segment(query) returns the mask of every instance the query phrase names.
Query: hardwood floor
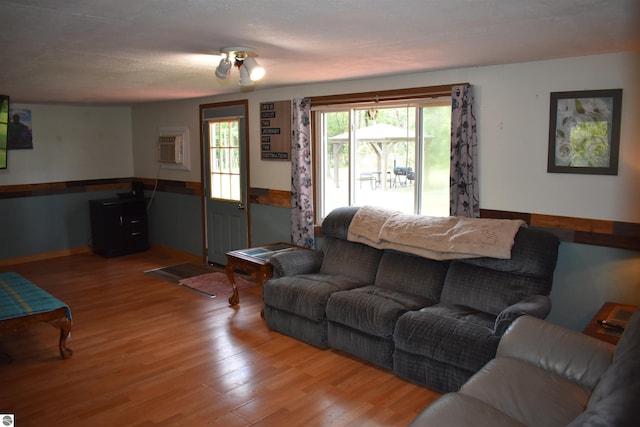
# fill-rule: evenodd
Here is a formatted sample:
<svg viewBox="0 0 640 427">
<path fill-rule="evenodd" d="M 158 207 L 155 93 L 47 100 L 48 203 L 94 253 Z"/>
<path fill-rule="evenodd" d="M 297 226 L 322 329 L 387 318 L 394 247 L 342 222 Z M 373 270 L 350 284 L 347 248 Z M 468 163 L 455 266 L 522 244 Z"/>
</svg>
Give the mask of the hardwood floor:
<svg viewBox="0 0 640 427">
<path fill-rule="evenodd" d="M 0 271 L 15 271 L 70 305 L 73 317 L 72 335 L 67 344 L 74 352 L 72 359 L 60 360 L 57 346 L 58 331 L 47 324 L 38 324 L 23 332 L 2 338 L 2 349 L 13 358 L 12 364 L 0 360 L 0 413 L 13 413 L 18 426 L 283 426 L 405 426 L 440 394 L 401 379 L 388 372 L 334 350 L 320 350 L 268 329 L 261 317 L 261 289 L 257 286 L 240 290 L 240 305 L 236 308 L 228 307 L 227 294 L 213 299 L 143 274 L 146 270 L 198 259 L 189 255 L 154 248 L 148 252 L 108 260 L 89 253 L 2 267 Z"/>
</svg>

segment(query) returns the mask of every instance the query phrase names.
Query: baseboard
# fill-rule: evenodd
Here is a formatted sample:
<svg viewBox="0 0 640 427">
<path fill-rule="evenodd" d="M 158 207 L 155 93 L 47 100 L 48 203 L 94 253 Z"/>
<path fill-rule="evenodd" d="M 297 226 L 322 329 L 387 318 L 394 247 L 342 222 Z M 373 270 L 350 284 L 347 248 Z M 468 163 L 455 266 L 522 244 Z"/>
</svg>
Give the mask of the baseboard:
<svg viewBox="0 0 640 427">
<path fill-rule="evenodd" d="M 173 255 L 174 256 L 179 256 L 189 258 L 189 257 L 194 258 L 189 262 L 204 262 L 206 258 L 202 255 L 198 255 L 188 252 L 159 244 L 155 243 L 150 243 L 150 250 L 157 252 L 161 252 Z"/>
<path fill-rule="evenodd" d="M 0 259 L 0 267 L 25 263 L 60 257 L 79 254 L 88 253 L 92 253 L 92 248 L 89 246 L 80 247 L 68 249 L 25 256 L 4 259 Z"/>
<path fill-rule="evenodd" d="M 55 258 L 79 254 L 94 253 L 91 246 L 80 247 L 43 253 L 19 257 L 0 259 L 0 268 L 12 265 L 20 264 L 38 261 Z M 150 245 L 150 249 L 155 251 L 172 254 L 175 256 L 182 256 L 186 258 L 193 258 L 192 262 L 204 262 L 204 257 L 161 245 L 152 243 Z"/>
</svg>

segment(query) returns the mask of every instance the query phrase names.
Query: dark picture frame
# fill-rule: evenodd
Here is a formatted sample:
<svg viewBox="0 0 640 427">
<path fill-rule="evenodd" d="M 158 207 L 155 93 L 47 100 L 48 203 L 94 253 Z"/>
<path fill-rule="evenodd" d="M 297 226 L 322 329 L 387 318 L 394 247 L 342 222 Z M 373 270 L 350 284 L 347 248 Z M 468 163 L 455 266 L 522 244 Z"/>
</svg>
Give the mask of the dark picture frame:
<svg viewBox="0 0 640 427">
<path fill-rule="evenodd" d="M 550 93 L 550 110 L 548 163 L 547 172 L 554 173 L 617 175 L 618 171 L 622 94 L 622 88 L 602 90 L 555 92 Z"/>
<path fill-rule="evenodd" d="M 31 110 L 22 108 L 10 108 L 9 117 L 7 150 L 29 149 L 33 149 L 32 126 L 32 117 Z"/>
<path fill-rule="evenodd" d="M 8 165 L 8 136 L 9 114 L 9 104 L 10 100 L 9 96 L 5 95 L 0 95 L 0 169 L 7 169 Z"/>
</svg>

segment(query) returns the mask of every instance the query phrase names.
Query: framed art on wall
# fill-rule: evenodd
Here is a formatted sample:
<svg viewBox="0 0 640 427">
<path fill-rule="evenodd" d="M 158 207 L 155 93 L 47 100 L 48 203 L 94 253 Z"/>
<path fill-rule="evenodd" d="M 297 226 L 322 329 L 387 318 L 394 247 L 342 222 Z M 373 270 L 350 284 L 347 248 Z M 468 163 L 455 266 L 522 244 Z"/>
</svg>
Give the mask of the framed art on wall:
<svg viewBox="0 0 640 427">
<path fill-rule="evenodd" d="M 8 131 L 9 119 L 9 96 L 4 95 L 0 95 L 0 169 L 6 169 L 8 164 L 7 159 Z"/>
<path fill-rule="evenodd" d="M 8 142 L 7 147 L 9 150 L 22 149 L 33 149 L 32 128 L 31 110 L 20 108 L 15 109 L 11 108 L 9 113 L 8 136 Z"/>
<path fill-rule="evenodd" d="M 564 173 L 618 175 L 618 166 L 622 95 L 622 89 L 563 92 L 552 92 L 550 98 L 549 146 L 547 171 L 553 173 Z"/>
</svg>

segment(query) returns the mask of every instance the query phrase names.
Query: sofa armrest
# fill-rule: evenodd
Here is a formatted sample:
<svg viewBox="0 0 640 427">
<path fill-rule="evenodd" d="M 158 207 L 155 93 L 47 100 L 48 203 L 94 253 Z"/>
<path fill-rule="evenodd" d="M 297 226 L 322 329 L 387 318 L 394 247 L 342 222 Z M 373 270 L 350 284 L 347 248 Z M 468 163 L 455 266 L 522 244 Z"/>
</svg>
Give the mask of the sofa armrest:
<svg viewBox="0 0 640 427">
<path fill-rule="evenodd" d="M 499 344 L 496 357 L 512 357 L 531 364 L 561 376 L 588 389 L 592 390 L 611 363 L 615 346 L 575 331 L 564 328 L 538 318 L 524 315 L 518 318 L 505 333 Z"/>
<path fill-rule="evenodd" d="M 315 273 L 319 270 L 322 264 L 323 256 L 323 252 L 319 250 L 305 250 L 301 249 L 299 250 L 286 251 L 274 255 L 269 261 L 273 267 L 273 277 L 292 276 L 303 274 Z"/>
<path fill-rule="evenodd" d="M 496 318 L 494 329 L 494 334 L 498 336 L 502 336 L 510 325 L 519 317 L 525 315 L 533 316 L 544 320 L 551 311 L 551 301 L 548 296 L 538 295 L 532 295 L 504 309 Z"/>
</svg>

